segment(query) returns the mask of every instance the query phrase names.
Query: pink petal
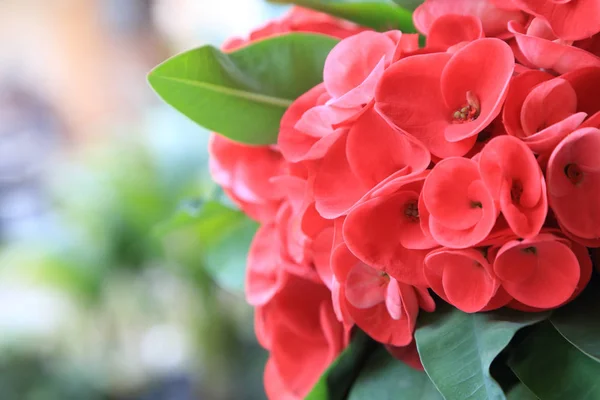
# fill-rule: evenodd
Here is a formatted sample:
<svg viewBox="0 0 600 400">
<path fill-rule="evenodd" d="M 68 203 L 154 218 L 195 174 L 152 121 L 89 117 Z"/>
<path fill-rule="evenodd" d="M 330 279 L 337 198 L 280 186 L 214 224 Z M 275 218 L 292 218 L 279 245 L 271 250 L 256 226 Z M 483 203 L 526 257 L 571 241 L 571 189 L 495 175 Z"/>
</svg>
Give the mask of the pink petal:
<svg viewBox="0 0 600 400">
<path fill-rule="evenodd" d="M 400 295 L 400 291 L 398 283 L 395 279 L 391 278 L 386 288 L 385 302 L 387 310 L 393 320 L 399 320 L 402 316 L 402 301 Z"/>
<path fill-rule="evenodd" d="M 386 295 L 386 290 L 389 280 L 380 272 L 370 267 L 363 263 L 357 263 L 349 272 L 346 279 L 346 297 L 352 306 L 361 309 L 369 308 L 385 301 Z"/>
<path fill-rule="evenodd" d="M 284 282 L 284 277 L 283 268 L 280 260 L 278 256 L 280 249 L 280 245 L 276 237 L 275 225 L 271 224 L 265 224 L 257 231 L 251 245 L 248 256 L 248 262 L 245 287 L 246 301 L 253 306 L 259 306 L 267 303 L 281 288 Z"/>
<path fill-rule="evenodd" d="M 328 92 L 334 97 L 340 97 L 360 86 L 366 80 L 383 58 L 391 59 L 395 49 L 394 43 L 390 38 L 385 35 L 371 31 L 366 31 L 345 39 L 336 45 L 329 54 L 326 60 L 324 68 L 324 81 Z"/>
</svg>

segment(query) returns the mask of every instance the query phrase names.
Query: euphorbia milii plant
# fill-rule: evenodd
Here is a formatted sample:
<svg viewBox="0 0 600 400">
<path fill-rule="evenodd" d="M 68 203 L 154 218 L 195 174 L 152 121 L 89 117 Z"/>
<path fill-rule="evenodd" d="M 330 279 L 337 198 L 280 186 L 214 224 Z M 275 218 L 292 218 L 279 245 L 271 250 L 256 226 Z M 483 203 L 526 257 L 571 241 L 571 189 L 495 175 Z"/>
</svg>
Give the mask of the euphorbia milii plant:
<svg viewBox="0 0 600 400">
<path fill-rule="evenodd" d="M 243 219 L 250 218 L 259 224 L 248 250 L 244 297 L 254 309 L 256 337 L 269 354 L 263 381 L 268 399 L 392 398 L 421 399 L 600 399 L 600 326 L 600 284 L 593 267 L 600 272 L 600 58 L 600 0 L 509 0 L 341 1 L 276 0 L 312 7 L 326 13 L 299 8 L 242 38 L 233 38 L 221 50 L 206 46 L 170 59 L 150 74 L 150 83 L 167 102 L 213 131 L 209 146 L 211 174 Z M 225 226 L 224 231 L 198 248 L 200 252 L 222 245 L 221 238 L 234 238 L 242 223 L 206 212 L 208 227 Z M 210 270 L 230 269 L 229 254 L 205 259 L 224 262 Z"/>
</svg>

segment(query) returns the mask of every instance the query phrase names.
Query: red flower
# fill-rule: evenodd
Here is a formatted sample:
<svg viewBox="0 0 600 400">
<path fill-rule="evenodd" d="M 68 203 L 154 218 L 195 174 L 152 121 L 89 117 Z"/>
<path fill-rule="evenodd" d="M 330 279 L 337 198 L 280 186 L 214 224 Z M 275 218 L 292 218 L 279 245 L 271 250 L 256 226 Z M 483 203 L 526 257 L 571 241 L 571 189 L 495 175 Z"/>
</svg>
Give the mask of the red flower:
<svg viewBox="0 0 600 400">
<path fill-rule="evenodd" d="M 490 37 L 494 36 L 502 38 L 510 36 L 506 29 L 507 23 L 512 20 L 524 22 L 526 18 L 525 14 L 513 7 L 507 7 L 510 1 L 474 0 L 427 0 L 417 8 L 413 14 L 413 18 L 415 25 L 420 32 L 427 36 L 431 35 L 431 30 L 433 25 L 437 19 L 443 16 L 452 14 L 477 17 L 480 21 L 486 36 Z"/>
<path fill-rule="evenodd" d="M 283 198 L 282 194 L 271 181 L 272 177 L 284 174 L 287 168 L 286 163 L 282 156 L 275 148 L 267 146 L 254 147 L 237 143 L 219 135 L 212 134 L 209 144 L 209 166 L 212 177 L 242 210 L 252 218 L 262 222 L 268 222 L 274 218 Z"/>
<path fill-rule="evenodd" d="M 598 199 L 600 195 L 600 160 L 598 156 L 600 149 L 600 130 L 593 128 L 582 128 L 567 136 L 556 148 L 550 157 L 548 164 L 547 171 L 549 202 L 561 226 L 574 235 L 587 239 L 596 239 L 600 237 L 600 203 Z"/>
<path fill-rule="evenodd" d="M 494 226 L 498 213 L 496 205 L 491 194 L 482 180 L 477 163 L 465 158 L 453 157 L 443 160 L 435 166 L 425 181 L 422 193 L 423 200 L 428 216 L 431 236 L 441 245 L 451 248 L 463 248 L 472 247 L 486 238 Z"/>
<path fill-rule="evenodd" d="M 348 343 L 348 330 L 336 319 L 331 303 L 330 292 L 323 286 L 292 275 L 288 275 L 285 285 L 279 293 L 266 305 L 257 309 L 256 327 L 258 339 L 271 353 L 265 373 L 265 388 L 270 399 L 289 398 L 299 399 L 305 396 L 328 366 Z"/>
<path fill-rule="evenodd" d="M 344 245 L 339 245 L 334 252 L 332 259 L 337 280 L 340 284 L 340 296 L 348 312 L 356 324 L 374 339 L 385 344 L 396 346 L 405 346 L 412 342 L 414 328 L 420 306 L 429 311 L 433 311 L 435 304 L 425 288 L 417 288 L 397 281 L 394 277 L 370 267 L 354 257 Z"/>
<path fill-rule="evenodd" d="M 523 238 L 533 237 L 539 233 L 545 220 L 548 208 L 546 192 L 546 185 L 541 171 L 534 156 L 527 146 L 520 140 L 510 136 L 500 136 L 491 140 L 482 150 L 479 161 L 481 176 L 495 201 L 500 205 L 500 210 L 511 228 L 516 235 Z"/>
<path fill-rule="evenodd" d="M 423 260 L 428 251 L 423 251 L 437 246 L 436 242 L 421 228 L 418 205 L 419 196 L 427 173 L 422 173 L 418 175 L 400 177 L 389 181 L 369 193 L 368 200 L 361 202 L 348 214 L 343 227 L 343 233 L 345 242 L 354 255 L 367 264 L 392 276 L 401 282 L 417 286 L 427 286 L 423 273 Z"/>
<path fill-rule="evenodd" d="M 529 306 L 539 308 L 551 308 L 562 304 L 570 298 L 576 290 L 581 274 L 581 269 L 578 259 L 569 246 L 570 242 L 548 233 L 542 233 L 530 239 L 508 241 L 499 249 L 493 266 L 494 272 L 501 282 L 504 289 L 517 301 Z"/>
<path fill-rule="evenodd" d="M 462 311 L 470 313 L 483 310 L 495 296 L 499 288 L 500 284 L 483 252 L 476 249 L 468 249 L 456 250 L 444 248 L 430 252 L 425 259 L 425 275 L 428 281 L 428 285 L 441 297 Z"/>
<path fill-rule="evenodd" d="M 522 303 L 514 299 L 508 303 L 507 307 L 527 312 L 538 312 L 553 308 L 559 307 L 573 300 L 585 289 L 591 278 L 593 268 L 591 258 L 587 248 L 582 245 L 575 242 L 571 242 L 570 245 L 571 250 L 577 258 L 580 268 L 580 276 L 574 292 L 566 301 L 553 307 L 546 307 L 544 308 L 534 307 Z"/>
<path fill-rule="evenodd" d="M 523 8 L 527 12 L 546 19 L 549 23 L 554 33 L 563 40 L 575 40 L 588 38 L 600 31 L 600 3 L 594 0 L 512 0 L 517 4 Z"/>
<path fill-rule="evenodd" d="M 497 39 L 480 39 L 468 44 L 452 55 L 444 53 L 417 55 L 399 60 L 384 73 L 376 92 L 376 107 L 399 128 L 421 140 L 429 150 L 438 157 L 459 156 L 466 154 L 476 141 L 477 135 L 499 114 L 514 67 L 514 55 L 507 44 Z"/>
<path fill-rule="evenodd" d="M 426 169 L 430 161 L 429 154 L 420 143 L 400 132 L 385 121 L 374 109 L 370 108 L 353 124 L 349 131 L 332 145 L 315 172 L 314 193 L 317 211 L 325 218 L 333 219 L 346 214 L 348 210 L 372 188 L 379 183 L 393 176 L 416 174 Z"/>
<path fill-rule="evenodd" d="M 578 106 L 578 96 L 570 82 L 562 77 L 553 78 L 550 74 L 541 71 L 534 70 L 523 73 L 511 80 L 503 112 L 503 120 L 508 134 L 520 138 L 534 153 L 548 155 L 562 139 L 578 127 L 588 115 L 583 112 L 577 112 Z"/>
</svg>

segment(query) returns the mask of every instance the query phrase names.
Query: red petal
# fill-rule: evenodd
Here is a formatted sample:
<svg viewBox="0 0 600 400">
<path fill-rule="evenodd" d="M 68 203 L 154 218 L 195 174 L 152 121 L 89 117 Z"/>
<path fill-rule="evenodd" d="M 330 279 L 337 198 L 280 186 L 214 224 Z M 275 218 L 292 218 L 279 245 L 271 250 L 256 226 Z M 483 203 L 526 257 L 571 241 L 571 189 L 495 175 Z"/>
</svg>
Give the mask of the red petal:
<svg viewBox="0 0 600 400">
<path fill-rule="evenodd" d="M 494 271 L 501 280 L 506 291 L 518 301 L 530 306 L 540 308 L 549 308 L 559 305 L 571 297 L 575 290 L 580 277 L 580 267 L 576 256 L 568 246 L 551 235 L 543 234 L 535 238 L 509 242 L 500 249 L 494 263 Z"/>
<path fill-rule="evenodd" d="M 556 35 L 562 39 L 569 40 L 575 40 L 587 38 L 600 31 L 600 20 L 597 15 L 600 15 L 600 4 L 595 0 L 576 0 L 578 1 L 564 0 L 542 1 L 536 0 L 519 0 L 519 4 L 526 11 L 530 13 L 547 19 Z"/>
<path fill-rule="evenodd" d="M 368 191 L 368 187 L 363 186 L 350 167 L 346 154 L 346 149 L 347 135 L 344 135 L 331 147 L 323 159 L 316 173 L 314 184 L 314 192 L 316 209 L 324 218 L 333 219 L 343 215 Z"/>
<path fill-rule="evenodd" d="M 481 153 L 480 160 L 480 170 L 482 178 L 495 199 L 500 201 L 500 209 L 509 225 L 518 237 L 531 237 L 538 234 L 546 218 L 547 210 L 546 186 L 540 169 L 535 158 L 527 146 L 520 140 L 510 136 L 498 136 L 487 143 Z M 520 187 L 520 193 L 513 193 L 513 189 L 518 191 Z"/>
<path fill-rule="evenodd" d="M 357 309 L 347 302 L 347 306 L 350 313 L 356 324 L 370 336 L 377 341 L 386 344 L 390 344 L 396 346 L 404 346 L 409 344 L 413 338 L 413 333 L 418 313 L 418 300 L 413 288 L 411 286 L 399 283 L 398 285 L 402 306 L 401 318 L 396 320 L 391 317 L 384 302 L 374 307 L 367 309 Z"/>
<path fill-rule="evenodd" d="M 441 16 L 435 20 L 431 26 L 429 34 L 427 37 L 427 46 L 445 50 L 454 45 L 463 42 L 469 42 L 477 39 L 483 37 L 483 29 L 480 21 L 477 17 L 468 15 L 447 14 Z"/>
<path fill-rule="evenodd" d="M 428 35 L 432 25 L 436 19 L 444 15 L 450 14 L 467 15 L 473 15 L 481 20 L 486 36 L 505 36 L 507 22 L 513 20 L 517 20 L 525 22 L 525 16 L 520 10 L 505 8 L 500 9 L 495 6 L 494 2 L 486 0 L 427 0 L 416 9 L 413 15 L 413 20 L 418 30 L 425 35 Z M 506 5 L 506 0 L 503 0 L 502 5 Z"/>
<path fill-rule="evenodd" d="M 358 119 L 348 133 L 347 150 L 348 161 L 352 170 L 361 180 L 365 186 L 372 187 L 403 167 L 410 166 L 412 173 L 418 173 L 426 169 L 430 162 L 430 154 L 421 144 L 412 140 L 385 121 L 372 107 Z"/>
<path fill-rule="evenodd" d="M 490 275 L 491 269 L 488 262 L 481 253 L 474 249 L 458 250 L 440 249 L 429 254 L 425 262 L 426 268 L 442 271 L 442 283 L 445 295 L 450 303 L 465 312 L 477 312 L 484 308 L 494 296 L 500 283 L 494 277 Z"/>
<path fill-rule="evenodd" d="M 481 108 L 478 116 L 474 121 L 460 124 L 451 124 L 446 127 L 444 135 L 448 141 L 453 142 L 464 140 L 478 133 L 486 127 L 500 112 L 514 68 L 514 56 L 509 46 L 502 40 L 491 38 L 477 40 L 470 43 L 454 54 L 444 69 L 441 78 L 441 91 L 446 104 L 450 111 L 446 118 L 451 120 L 453 112 L 465 106 L 467 93 L 471 92 L 477 96 Z"/>
<path fill-rule="evenodd" d="M 412 135 L 422 142 L 435 156 L 446 157 L 454 155 L 461 156 L 467 153 L 476 141 L 475 137 L 456 143 L 451 143 L 446 140 L 443 134 L 444 130 L 450 123 L 451 112 L 443 101 L 440 84 L 442 72 L 451 56 L 445 53 L 437 53 L 411 56 L 400 60 L 388 68 L 381 79 L 376 92 L 376 108 L 393 123 L 402 130 Z"/>
<path fill-rule="evenodd" d="M 521 124 L 521 113 L 525 100 L 533 88 L 539 84 L 553 78 L 553 76 L 545 72 L 536 70 L 531 70 L 512 78 L 510 83 L 503 111 L 502 119 L 508 134 L 521 138 L 526 137 Z"/>
<path fill-rule="evenodd" d="M 589 239 L 600 237 L 600 208 L 597 200 L 600 196 L 600 160 L 598 156 L 600 149 L 600 130 L 593 128 L 582 128 L 567 136 L 556 148 L 549 159 L 546 175 L 548 185 L 549 203 L 561 225 L 574 235 Z M 582 174 L 578 181 L 572 181 L 568 175 L 568 168 L 574 164 Z"/>
<path fill-rule="evenodd" d="M 279 256 L 280 248 L 280 244 L 276 237 L 277 233 L 273 224 L 267 224 L 260 227 L 256 233 L 251 245 L 248 256 L 245 290 L 246 296 L 246 301 L 253 306 L 259 306 L 267 303 L 281 288 L 284 282 L 283 278 L 284 274 Z"/>
<path fill-rule="evenodd" d="M 425 285 L 423 274 L 422 260 L 426 252 L 408 249 L 398 242 L 398 234 L 405 228 L 408 223 L 402 213 L 404 204 L 397 204 L 397 196 L 389 198 L 377 198 L 366 201 L 355 208 L 348 216 L 344 224 L 343 231 L 345 242 L 355 255 L 369 265 L 388 273 L 398 280 L 413 285 Z M 416 201 L 418 197 L 415 192 L 410 198 Z M 407 197 L 401 193 L 398 198 L 403 199 Z M 421 227 L 416 223 L 419 232 Z"/>
<path fill-rule="evenodd" d="M 534 65 L 539 68 L 556 71 L 557 73 L 561 74 L 581 68 L 591 66 L 600 66 L 600 58 L 597 57 L 583 50 L 564 44 L 537 37 L 526 35 L 523 28 L 516 21 L 511 21 L 508 25 L 509 31 L 514 34 L 518 45 L 525 57 Z"/>
</svg>

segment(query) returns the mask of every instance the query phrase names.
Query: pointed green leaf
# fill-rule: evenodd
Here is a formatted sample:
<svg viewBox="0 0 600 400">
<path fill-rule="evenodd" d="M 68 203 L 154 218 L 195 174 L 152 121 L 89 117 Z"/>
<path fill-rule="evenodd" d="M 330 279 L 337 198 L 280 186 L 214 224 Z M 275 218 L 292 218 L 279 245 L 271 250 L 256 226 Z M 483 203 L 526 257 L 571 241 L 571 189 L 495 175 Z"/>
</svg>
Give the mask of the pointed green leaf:
<svg viewBox="0 0 600 400">
<path fill-rule="evenodd" d="M 259 41 L 230 53 L 224 53 L 211 46 L 204 46 L 172 57 L 155 68 L 147 77 L 150 85 L 164 101 L 200 125 L 239 142 L 258 145 L 276 143 L 281 118 L 288 106 L 298 97 L 322 81 L 322 75 L 325 58 L 338 41 L 334 38 L 322 35 L 303 33 L 292 33 Z"/>
<path fill-rule="evenodd" d="M 493 360 L 508 344 L 514 335 L 520 328 L 537 322 L 547 317 L 547 313 L 523 313 L 510 310 L 499 310 L 491 312 L 467 314 L 444 303 L 433 313 L 423 313 L 418 322 L 415 338 L 422 363 L 427 373 L 438 389 L 447 400 L 504 399 L 503 391 L 490 374 L 489 369 Z"/>
<path fill-rule="evenodd" d="M 600 399 L 600 364 L 580 351 L 570 343 L 549 323 L 544 323 L 532 333 L 514 349 L 509 360 L 509 365 L 518 377 L 535 395 L 544 400 L 595 400 Z"/>
<path fill-rule="evenodd" d="M 273 3 L 288 4 L 293 4 L 323 12 L 381 31 L 385 31 L 393 29 L 398 29 L 403 32 L 412 33 L 416 32 L 412 20 L 412 16 L 411 12 L 397 5 L 391 0 L 268 0 Z"/>
<path fill-rule="evenodd" d="M 423 400 L 442 400 L 443 398 L 425 373 L 414 369 L 394 358 L 381 346 L 375 353 L 371 355 L 362 369 L 358 378 L 352 386 L 348 400 L 394 400 L 398 399 Z"/>
<path fill-rule="evenodd" d="M 550 320 L 559 333 L 565 337 L 569 342 L 596 361 L 600 362 L 600 285 L 597 279 L 592 281 L 581 295 L 572 302 L 554 312 Z"/>
<path fill-rule="evenodd" d="M 305 398 L 305 400 L 340 400 L 345 399 L 348 391 L 353 382 L 363 366 L 368 356 L 376 347 L 376 343 L 362 331 L 357 330 L 354 335 L 350 344 L 338 357 L 325 372 L 311 391 Z"/>
</svg>

